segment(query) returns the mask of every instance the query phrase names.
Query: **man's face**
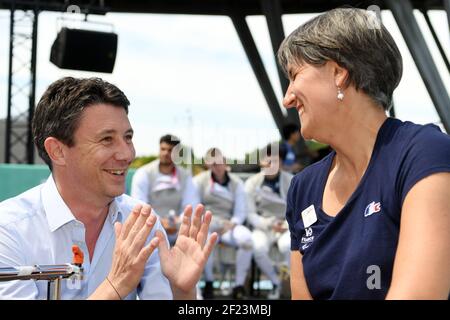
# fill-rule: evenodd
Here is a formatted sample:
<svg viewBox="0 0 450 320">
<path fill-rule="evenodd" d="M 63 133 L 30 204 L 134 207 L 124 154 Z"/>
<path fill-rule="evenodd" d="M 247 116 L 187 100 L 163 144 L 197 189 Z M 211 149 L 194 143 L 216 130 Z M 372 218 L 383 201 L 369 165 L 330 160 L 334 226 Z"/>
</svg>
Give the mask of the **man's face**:
<svg viewBox="0 0 450 320">
<path fill-rule="evenodd" d="M 173 164 L 172 158 L 171 156 L 174 146 L 171 145 L 165 142 L 161 142 L 163 143 L 160 143 L 160 152 L 159 157 L 160 159 L 160 163 L 164 165 L 169 165 Z"/>
<path fill-rule="evenodd" d="M 225 174 L 227 170 L 226 158 L 219 156 L 211 160 L 211 165 L 210 163 L 209 167 L 213 173 L 216 177 L 223 177 Z"/>
<path fill-rule="evenodd" d="M 132 142 L 133 132 L 125 109 L 107 104 L 97 104 L 88 107 L 83 111 L 78 128 L 74 134 L 74 146 L 66 149 L 66 165 L 64 170 L 69 170 L 66 175 L 70 177 L 73 188 L 89 192 L 91 196 L 109 200 L 125 192 L 125 180 L 128 168 L 135 156 L 135 150 Z"/>
</svg>

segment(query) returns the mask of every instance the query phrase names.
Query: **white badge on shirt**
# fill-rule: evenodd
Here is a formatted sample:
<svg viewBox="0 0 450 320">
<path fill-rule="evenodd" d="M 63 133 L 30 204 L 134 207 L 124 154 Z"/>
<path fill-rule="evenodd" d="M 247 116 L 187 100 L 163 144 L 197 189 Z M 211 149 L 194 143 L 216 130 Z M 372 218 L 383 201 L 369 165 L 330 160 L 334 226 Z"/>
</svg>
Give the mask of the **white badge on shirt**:
<svg viewBox="0 0 450 320">
<path fill-rule="evenodd" d="M 304 228 L 307 228 L 313 224 L 317 221 L 317 216 L 315 210 L 314 205 L 311 205 L 301 212 L 302 220 L 303 220 Z"/>
</svg>

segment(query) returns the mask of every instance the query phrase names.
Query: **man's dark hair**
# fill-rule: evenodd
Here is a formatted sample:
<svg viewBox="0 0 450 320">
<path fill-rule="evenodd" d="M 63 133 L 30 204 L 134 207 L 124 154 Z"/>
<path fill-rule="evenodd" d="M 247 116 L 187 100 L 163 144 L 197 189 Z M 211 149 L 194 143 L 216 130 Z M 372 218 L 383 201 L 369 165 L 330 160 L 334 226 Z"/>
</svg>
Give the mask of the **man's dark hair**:
<svg viewBox="0 0 450 320">
<path fill-rule="evenodd" d="M 164 142 L 165 143 L 170 144 L 168 145 L 174 146 L 178 145 L 180 143 L 180 139 L 179 138 L 175 136 L 170 134 L 166 134 L 160 138 L 160 144 Z"/>
<path fill-rule="evenodd" d="M 79 125 L 80 119 L 84 109 L 95 104 L 107 104 L 124 109 L 128 113 L 128 107 L 130 102 L 122 91 L 114 85 L 107 82 L 99 78 L 80 78 L 64 77 L 51 84 L 44 93 L 37 106 L 32 121 L 32 130 L 34 141 L 40 156 L 52 171 L 52 165 L 51 160 L 45 149 L 44 144 L 45 140 L 49 137 L 54 137 L 71 148 L 74 144 L 74 134 Z"/>
<path fill-rule="evenodd" d="M 292 123 L 285 125 L 282 129 L 283 138 L 284 140 L 288 140 L 292 134 L 298 131 L 299 131 L 299 126 L 293 123 Z"/>
</svg>

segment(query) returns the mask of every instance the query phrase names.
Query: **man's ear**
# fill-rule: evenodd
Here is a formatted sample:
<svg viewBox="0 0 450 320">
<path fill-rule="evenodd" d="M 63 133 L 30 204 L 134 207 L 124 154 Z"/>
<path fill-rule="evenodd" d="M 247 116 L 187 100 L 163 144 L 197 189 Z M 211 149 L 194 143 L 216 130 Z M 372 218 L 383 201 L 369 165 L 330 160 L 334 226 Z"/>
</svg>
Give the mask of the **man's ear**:
<svg viewBox="0 0 450 320">
<path fill-rule="evenodd" d="M 53 137 L 49 137 L 45 139 L 44 144 L 45 149 L 52 162 L 56 165 L 65 165 L 66 161 L 65 160 L 65 155 L 63 151 L 63 149 L 65 146 L 62 142 L 57 139 Z"/>
<path fill-rule="evenodd" d="M 337 87 L 345 89 L 347 87 L 346 83 L 349 75 L 348 70 L 340 66 L 335 62 L 334 61 L 330 61 L 332 69 L 336 87 Z"/>
</svg>

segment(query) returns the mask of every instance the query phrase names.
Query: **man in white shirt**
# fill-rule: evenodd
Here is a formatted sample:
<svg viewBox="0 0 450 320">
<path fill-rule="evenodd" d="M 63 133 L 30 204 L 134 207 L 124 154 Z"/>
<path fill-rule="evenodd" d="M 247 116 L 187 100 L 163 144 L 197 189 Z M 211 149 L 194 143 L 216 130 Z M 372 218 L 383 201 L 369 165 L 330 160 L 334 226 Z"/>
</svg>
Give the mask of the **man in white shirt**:
<svg viewBox="0 0 450 320">
<path fill-rule="evenodd" d="M 159 158 L 139 168 L 135 173 L 132 180 L 131 193 L 132 197 L 151 204 L 155 211 L 160 215 L 162 224 L 165 229 L 171 244 L 175 243 L 177 227 L 181 220 L 182 209 L 189 205 L 196 206 L 200 201 L 198 191 L 193 182 L 191 173 L 180 166 L 175 165 L 173 160 L 180 146 L 180 140 L 175 136 L 168 134 L 160 137 L 160 147 Z"/>
<path fill-rule="evenodd" d="M 141 299 L 195 299 L 195 286 L 201 275 L 205 264 L 217 239 L 217 234 L 207 241 L 211 213 L 207 211 L 202 222 L 203 208 L 200 204 L 192 215 L 192 207 L 186 207 L 176 246 L 169 250 L 167 238 L 157 215 L 150 206 L 124 195 L 126 172 L 135 155 L 132 139 L 133 132 L 127 116 L 129 102 L 123 92 L 113 85 L 98 78 L 80 79 L 66 77 L 55 82 L 46 90 L 35 111 L 32 125 L 35 144 L 41 157 L 49 166 L 52 172 L 46 183 L 29 190 L 22 194 L 0 203 L 0 267 L 67 263 L 71 261 L 71 245 L 78 245 L 84 253 L 84 280 L 74 286 L 63 280 L 61 291 L 62 299 L 134 299 L 138 294 Z M 45 282 L 28 280 L 0 282 L 0 299 L 45 299 L 47 292 Z"/>
</svg>

